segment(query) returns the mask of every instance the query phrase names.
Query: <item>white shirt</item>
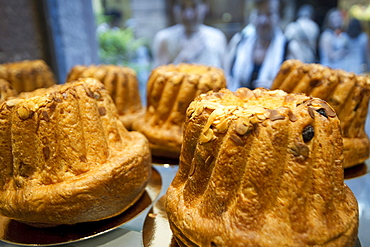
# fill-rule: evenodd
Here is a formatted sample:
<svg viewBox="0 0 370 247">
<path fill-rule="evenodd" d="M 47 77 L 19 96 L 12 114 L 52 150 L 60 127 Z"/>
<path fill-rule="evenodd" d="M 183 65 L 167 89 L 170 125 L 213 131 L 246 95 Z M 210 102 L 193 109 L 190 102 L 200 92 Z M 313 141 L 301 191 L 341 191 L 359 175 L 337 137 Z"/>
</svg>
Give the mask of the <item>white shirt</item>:
<svg viewBox="0 0 370 247">
<path fill-rule="evenodd" d="M 257 39 L 256 35 L 253 32 L 252 35 L 245 37 L 238 42 L 230 42 L 235 47 L 229 47 L 229 50 L 235 52 L 229 52 L 234 54 L 234 59 L 229 58 L 226 63 L 234 63 L 233 66 L 229 64 L 225 64 L 225 70 L 227 74 L 227 86 L 230 90 L 234 91 L 241 87 L 243 82 L 248 82 L 251 78 L 253 67 L 254 66 L 252 56 L 255 43 Z M 266 54 L 265 58 L 261 66 L 255 86 L 256 88 L 259 87 L 270 88 L 273 80 L 280 69 L 281 64 L 284 60 L 285 50 L 287 40 L 282 32 L 278 27 L 274 31 L 274 35 Z"/>
<path fill-rule="evenodd" d="M 153 47 L 154 67 L 164 64 L 175 63 L 173 64 L 184 63 L 194 63 L 212 66 L 221 67 L 227 43 L 226 35 L 221 30 L 201 24 L 198 32 L 189 37 L 186 36 L 184 27 L 180 23 L 162 30 L 157 33 L 153 42 Z"/>
</svg>

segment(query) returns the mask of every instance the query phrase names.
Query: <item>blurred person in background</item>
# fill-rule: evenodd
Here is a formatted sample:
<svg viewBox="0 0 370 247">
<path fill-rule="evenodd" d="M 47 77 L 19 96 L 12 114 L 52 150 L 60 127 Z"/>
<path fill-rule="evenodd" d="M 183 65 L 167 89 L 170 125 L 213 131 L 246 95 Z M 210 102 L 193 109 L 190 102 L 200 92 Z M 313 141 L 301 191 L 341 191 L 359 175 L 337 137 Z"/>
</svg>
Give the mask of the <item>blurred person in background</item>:
<svg viewBox="0 0 370 247">
<path fill-rule="evenodd" d="M 318 25 L 314 20 L 314 13 L 315 11 L 313 6 L 309 4 L 305 4 L 300 7 L 297 14 L 297 20 L 288 24 L 285 30 L 285 34 L 289 41 L 289 50 L 292 54 L 288 58 L 295 58 L 300 60 L 306 63 L 313 63 L 318 61 L 317 54 L 317 44 L 318 38 L 320 34 L 320 29 Z"/>
<path fill-rule="evenodd" d="M 341 11 L 335 8 L 328 11 L 324 21 L 324 31 L 321 33 L 319 41 L 319 48 L 320 64 L 333 68 L 344 68 L 343 59 L 348 54 L 348 50 L 349 38 L 347 34 L 343 29 L 344 19 Z"/>
<path fill-rule="evenodd" d="M 235 34 L 229 43 L 227 54 L 225 58 L 224 68 L 227 78 L 227 87 L 233 91 L 240 87 L 246 87 L 252 89 L 259 87 L 270 88 L 273 80 L 278 72 L 283 61 L 286 59 L 288 51 L 287 47 L 288 43 L 279 25 L 280 19 L 281 4 L 279 0 L 254 0 L 255 9 L 252 13 L 251 23 L 255 29 L 249 27 L 248 36 L 243 32 Z"/>
<path fill-rule="evenodd" d="M 347 48 L 348 52 L 344 58 L 343 56 L 343 65 L 342 69 L 359 74 L 364 73 L 369 71 L 370 66 L 369 49 L 370 45 L 369 42 L 369 38 L 363 30 L 361 23 L 358 19 L 353 18 L 349 20 L 347 29 L 348 39 L 348 44 Z"/>
<path fill-rule="evenodd" d="M 204 25 L 204 21 L 209 8 L 208 4 L 203 0 L 175 0 L 174 9 L 173 9 L 175 17 L 179 18 L 179 23 L 173 26 L 164 29 L 158 32 L 154 39 L 152 48 L 153 58 L 153 66 L 156 67 L 160 65 L 172 63 L 176 64 L 181 63 L 197 63 L 212 66 L 221 67 L 227 43 L 226 35 L 221 30 L 208 26 Z"/>
</svg>

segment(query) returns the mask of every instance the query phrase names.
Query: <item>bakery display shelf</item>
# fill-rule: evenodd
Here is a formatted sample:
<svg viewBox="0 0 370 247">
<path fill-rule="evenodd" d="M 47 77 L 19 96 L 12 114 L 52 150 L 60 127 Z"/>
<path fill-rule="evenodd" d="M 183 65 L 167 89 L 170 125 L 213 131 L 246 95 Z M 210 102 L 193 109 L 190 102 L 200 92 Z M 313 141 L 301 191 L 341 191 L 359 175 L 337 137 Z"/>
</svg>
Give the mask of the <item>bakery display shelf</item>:
<svg viewBox="0 0 370 247">
<path fill-rule="evenodd" d="M 345 170 L 345 182 L 352 191 L 357 199 L 359 210 L 359 230 L 358 235 L 361 243 L 363 247 L 370 246 L 370 237 L 369 233 L 370 225 L 370 167 L 370 158 L 365 163 Z M 351 174 L 351 176 L 348 175 Z"/>
<path fill-rule="evenodd" d="M 162 187 L 162 181 L 160 173 L 153 167 L 152 170 L 152 175 L 147 185 L 143 194 L 134 205 L 120 215 L 104 220 L 93 222 L 81 223 L 69 226 L 65 225 L 55 227 L 43 228 L 38 228 L 10 219 L 6 217 L 0 216 L 0 240 L 16 245 L 27 246 L 44 246 L 57 245 L 89 239 L 116 229 L 139 215 L 147 208 L 149 208 L 159 195 Z M 0 246 L 2 246 L 1 241 Z"/>
<path fill-rule="evenodd" d="M 172 236 L 164 210 L 163 205 L 164 195 L 178 169 L 178 164 L 162 163 L 153 163 L 153 167 L 158 171 L 162 180 L 162 184 L 161 191 L 156 200 L 153 200 L 152 204 L 134 218 L 111 231 L 77 242 L 60 245 L 59 247 L 115 247 L 161 247 L 165 246 L 174 247 L 177 245 Z M 358 201 L 360 214 L 359 239 L 363 247 L 370 246 L 370 236 L 368 232 L 370 226 L 370 159 L 363 164 L 346 170 L 345 174 L 346 176 L 345 182 L 351 189 L 355 195 Z M 16 245 L 0 242 L 0 246 L 9 247 L 15 247 Z"/>
<path fill-rule="evenodd" d="M 157 200 L 157 201 L 149 211 L 144 222 L 142 234 L 143 238 L 143 243 L 144 247 L 153 247 L 162 245 L 163 246 L 176 247 L 178 246 L 171 232 L 167 217 L 164 206 L 165 197 L 163 196 Z"/>
</svg>

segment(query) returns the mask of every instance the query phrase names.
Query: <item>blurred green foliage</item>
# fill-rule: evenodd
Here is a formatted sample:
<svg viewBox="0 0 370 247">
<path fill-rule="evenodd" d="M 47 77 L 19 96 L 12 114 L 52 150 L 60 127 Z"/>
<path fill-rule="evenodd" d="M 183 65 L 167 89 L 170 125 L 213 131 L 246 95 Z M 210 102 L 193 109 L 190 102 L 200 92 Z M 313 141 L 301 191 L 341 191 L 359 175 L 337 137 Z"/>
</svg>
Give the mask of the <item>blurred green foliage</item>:
<svg viewBox="0 0 370 247">
<path fill-rule="evenodd" d="M 137 52 L 138 48 L 145 45 L 144 40 L 140 39 L 135 39 L 133 31 L 131 28 L 121 29 L 117 28 L 113 28 L 98 32 L 99 52 L 99 56 L 102 63 L 120 65 L 126 66 L 130 66 L 137 56 Z"/>
<path fill-rule="evenodd" d="M 137 57 L 137 52 L 140 47 L 147 46 L 147 41 L 141 37 L 141 39 L 135 38 L 135 35 L 133 29 L 128 27 L 126 28 L 115 27 L 111 27 L 111 25 L 114 21 L 112 16 L 101 14 L 96 14 L 97 25 L 98 23 L 97 37 L 99 45 L 99 56 L 102 63 L 108 64 L 112 64 L 126 66 L 135 66 L 135 60 Z"/>
<path fill-rule="evenodd" d="M 111 64 L 130 67 L 136 71 L 139 83 L 140 90 L 143 102 L 145 105 L 145 90 L 147 79 L 151 69 L 151 62 L 149 44 L 148 40 L 141 38 L 136 38 L 133 29 L 129 27 L 125 28 L 114 27 L 110 26 L 113 22 L 110 16 L 99 14 L 96 17 L 98 28 L 96 33 L 99 46 L 99 50 L 98 52 L 101 64 Z"/>
</svg>

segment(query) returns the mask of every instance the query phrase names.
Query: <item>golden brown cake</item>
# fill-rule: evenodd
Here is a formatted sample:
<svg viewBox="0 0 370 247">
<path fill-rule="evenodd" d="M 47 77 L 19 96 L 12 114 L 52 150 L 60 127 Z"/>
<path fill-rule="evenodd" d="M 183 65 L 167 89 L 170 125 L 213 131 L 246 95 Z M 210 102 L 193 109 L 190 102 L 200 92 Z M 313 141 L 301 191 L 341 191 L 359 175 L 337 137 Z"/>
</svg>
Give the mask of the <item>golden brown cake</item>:
<svg viewBox="0 0 370 247">
<path fill-rule="evenodd" d="M 288 60 L 282 64 L 281 68 L 272 85 L 272 89 L 280 89 L 290 93 L 304 93 L 311 96 L 323 99 L 329 103 L 336 112 L 341 122 L 342 134 L 343 138 L 344 168 L 348 168 L 361 163 L 368 159 L 370 155 L 370 141 L 365 131 L 365 124 L 367 116 L 370 93 L 370 78 L 366 76 L 346 72 L 343 70 L 333 69 L 317 64 L 305 64 L 297 60 Z"/>
<path fill-rule="evenodd" d="M 42 60 L 23 60 L 23 61 L 11 63 L 0 64 L 0 78 L 8 81 L 18 93 L 23 92 L 27 92 L 32 91 L 39 88 L 48 87 L 57 83 L 54 74 L 51 70 L 49 66 Z"/>
<path fill-rule="evenodd" d="M 16 97 L 19 94 L 16 91 L 8 81 L 1 79 L 0 80 L 0 102 L 3 101 Z"/>
<path fill-rule="evenodd" d="M 24 99 L 19 98 L 0 103 L 0 214 L 19 221 L 38 226 L 46 226 L 96 221 L 118 215 L 134 204 L 144 191 L 151 174 L 151 157 L 148 142 L 140 132 L 128 132 L 118 118 L 117 110 L 103 85 L 97 80 L 89 78 L 49 88 L 47 95 L 44 88 L 33 92 L 34 97 Z"/>
<path fill-rule="evenodd" d="M 96 78 L 104 84 L 117 108 L 120 120 L 124 123 L 125 127 L 130 130 L 133 121 L 140 116 L 144 114 L 144 109 L 142 106 L 140 97 L 139 88 L 136 72 L 132 69 L 128 67 L 112 65 L 104 65 L 102 64 L 97 66 L 93 65 L 88 66 L 78 65 L 73 67 L 68 74 L 67 81 L 73 81 L 79 78 L 84 78 L 89 77 Z"/>
<path fill-rule="evenodd" d="M 263 247 L 290 246 L 353 246 L 357 237 L 358 225 L 358 207 L 356 199 L 350 189 L 344 184 L 342 161 L 342 141 L 339 121 L 333 109 L 323 100 L 302 95 L 288 94 L 280 90 L 270 91 L 263 89 L 250 90 L 246 88 L 240 88 L 234 93 L 226 89 L 216 93 L 203 94 L 192 102 L 187 110 L 187 116 L 184 129 L 184 140 L 181 151 L 179 170 L 167 192 L 165 205 L 171 229 L 181 246 L 259 246 Z"/>
<path fill-rule="evenodd" d="M 182 135 L 183 127 L 186 115 L 186 110 L 192 100 L 197 96 L 210 90 L 216 91 L 226 87 L 226 82 L 223 71 L 218 68 L 195 64 L 183 64 L 175 65 L 172 64 L 160 66 L 153 69 L 148 81 L 147 88 L 147 105 L 145 115 L 134 122 L 133 129 L 141 132 L 148 138 L 153 156 L 172 158 L 178 158 L 182 142 Z"/>
</svg>

